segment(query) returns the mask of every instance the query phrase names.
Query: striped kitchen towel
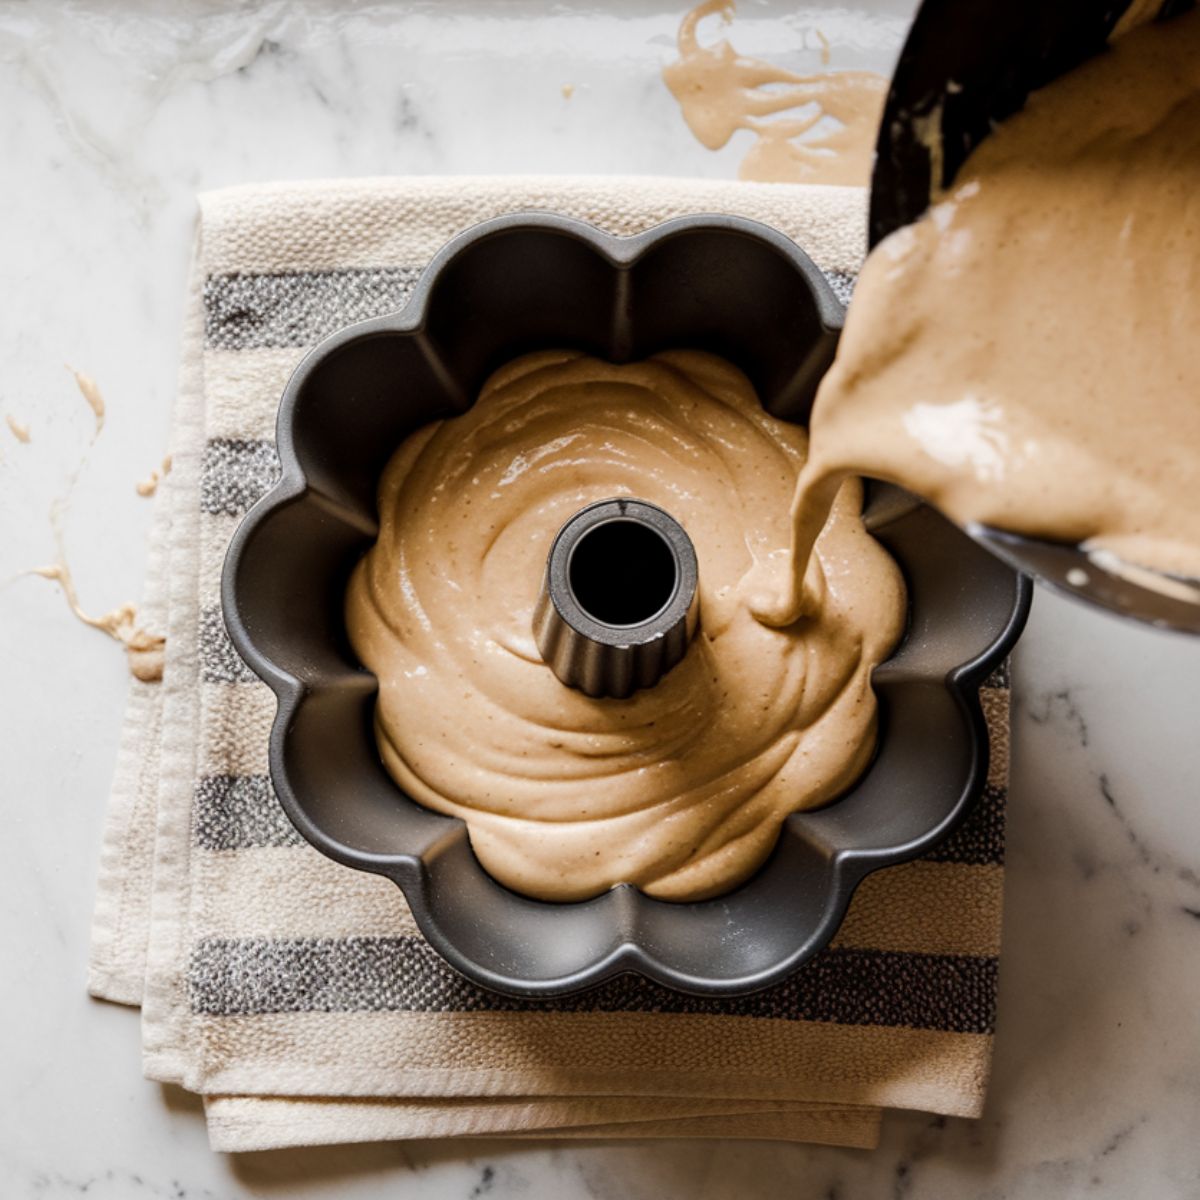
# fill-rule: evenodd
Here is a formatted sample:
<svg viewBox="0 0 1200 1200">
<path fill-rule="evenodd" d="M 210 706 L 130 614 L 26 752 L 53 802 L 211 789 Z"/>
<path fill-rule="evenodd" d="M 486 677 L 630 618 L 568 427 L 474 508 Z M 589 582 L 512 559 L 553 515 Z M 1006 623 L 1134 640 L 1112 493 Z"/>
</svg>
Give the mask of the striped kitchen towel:
<svg viewBox="0 0 1200 1200">
<path fill-rule="evenodd" d="M 983 689 L 993 748 L 986 798 L 966 825 L 927 859 L 873 874 L 862 887 L 834 944 L 784 983 L 743 1000 L 697 1000 L 628 976 L 567 1000 L 517 1001 L 486 993 L 457 976 L 422 940 L 400 893 L 389 881 L 340 867 L 308 847 L 288 824 L 272 793 L 265 756 L 275 700 L 231 648 L 218 603 L 224 549 L 244 512 L 275 481 L 274 414 L 287 377 L 307 348 L 342 324 L 402 306 L 423 264 L 456 231 L 503 212 L 549 208 L 627 235 L 688 212 L 736 212 L 768 222 L 798 240 L 845 296 L 863 255 L 864 193 L 855 189 L 658 180 L 454 178 L 289 184 L 228 190 L 203 196 L 172 448 L 175 466 L 157 502 L 142 623 L 166 632 L 166 667 L 161 683 L 133 680 L 103 847 L 90 977 L 93 995 L 142 1007 L 145 1074 L 203 1094 L 213 1147 L 224 1150 L 421 1136 L 736 1136 L 874 1145 L 883 1106 L 976 1116 L 982 1103 L 991 1052 L 1000 928 L 1008 717 L 1008 680 L 1001 671 Z"/>
</svg>

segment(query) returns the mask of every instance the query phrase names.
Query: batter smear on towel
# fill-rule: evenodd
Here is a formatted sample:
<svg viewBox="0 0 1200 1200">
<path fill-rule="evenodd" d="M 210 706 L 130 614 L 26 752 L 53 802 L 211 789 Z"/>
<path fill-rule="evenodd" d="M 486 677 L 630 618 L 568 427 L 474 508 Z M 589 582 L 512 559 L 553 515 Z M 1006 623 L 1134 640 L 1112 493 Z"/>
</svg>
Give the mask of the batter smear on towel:
<svg viewBox="0 0 1200 1200">
<path fill-rule="evenodd" d="M 723 359 L 683 350 L 620 366 L 566 351 L 525 355 L 493 375 L 468 413 L 421 429 L 402 444 L 381 479 L 379 539 L 353 573 L 346 602 L 353 649 L 380 680 L 375 726 L 384 763 L 399 784 L 420 803 L 465 819 L 474 849 L 487 871 L 515 890 L 549 900 L 577 900 L 627 881 L 658 897 L 681 900 L 717 895 L 746 878 L 766 858 L 788 813 L 830 801 L 854 782 L 872 755 L 877 712 L 869 675 L 899 638 L 905 610 L 904 585 L 895 563 L 863 527 L 859 481 L 842 483 L 805 575 L 806 615 L 783 629 L 758 621 L 749 605 L 763 569 L 789 562 L 789 505 L 806 452 L 806 431 L 765 414 L 747 377 Z M 631 494 L 668 510 L 691 535 L 699 565 L 700 627 L 684 660 L 654 687 L 625 700 L 593 699 L 561 683 L 541 660 L 530 627 L 549 548 L 558 529 L 585 504 Z"/>
</svg>

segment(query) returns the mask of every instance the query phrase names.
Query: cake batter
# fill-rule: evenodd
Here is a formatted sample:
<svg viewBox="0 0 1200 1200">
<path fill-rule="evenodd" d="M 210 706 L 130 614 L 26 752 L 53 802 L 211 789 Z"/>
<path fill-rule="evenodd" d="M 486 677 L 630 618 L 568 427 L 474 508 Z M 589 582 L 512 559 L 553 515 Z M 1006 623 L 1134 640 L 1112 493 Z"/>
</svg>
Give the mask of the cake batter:
<svg viewBox="0 0 1200 1200">
<path fill-rule="evenodd" d="M 812 610 L 791 628 L 768 628 L 748 611 L 743 585 L 755 566 L 788 559 L 788 507 L 806 451 L 805 431 L 766 415 L 748 379 L 726 361 L 699 352 L 682 350 L 621 367 L 571 352 L 528 354 L 495 373 L 467 414 L 423 428 L 404 442 L 381 479 L 379 538 L 352 575 L 345 614 L 353 648 L 380 681 L 375 727 L 383 761 L 397 782 L 421 804 L 465 819 L 476 855 L 492 875 L 517 891 L 549 900 L 579 900 L 629 881 L 653 896 L 681 900 L 717 895 L 748 877 L 768 854 L 788 813 L 830 801 L 855 781 L 873 752 L 877 710 L 869 675 L 898 639 L 906 612 L 903 583 L 896 565 L 862 525 L 859 481 L 843 484 L 805 574 Z M 552 539 L 573 513 L 596 500 L 633 495 L 663 507 L 685 527 L 695 546 L 699 567 L 700 627 L 684 659 L 655 686 L 624 700 L 595 700 L 561 683 L 541 659 L 530 627 Z"/>
</svg>

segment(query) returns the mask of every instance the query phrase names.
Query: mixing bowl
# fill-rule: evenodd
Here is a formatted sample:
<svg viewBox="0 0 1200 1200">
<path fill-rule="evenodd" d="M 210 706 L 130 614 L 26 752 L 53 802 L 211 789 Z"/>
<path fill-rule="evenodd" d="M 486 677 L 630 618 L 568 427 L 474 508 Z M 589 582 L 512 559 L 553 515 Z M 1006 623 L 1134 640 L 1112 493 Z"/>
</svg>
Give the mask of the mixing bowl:
<svg viewBox="0 0 1200 1200">
<path fill-rule="evenodd" d="M 715 899 L 688 903 L 658 902 L 626 884 L 583 903 L 547 903 L 510 892 L 481 869 L 461 821 L 426 810 L 405 794 L 383 769 L 371 728 L 377 681 L 354 659 L 343 622 L 344 593 L 351 568 L 377 535 L 375 491 L 383 466 L 405 436 L 424 424 L 466 410 L 493 369 L 530 349 L 570 346 L 620 363 L 682 346 L 720 353 L 747 373 L 770 413 L 804 423 L 817 383 L 831 360 L 842 323 L 842 309 L 820 271 L 790 239 L 763 225 L 722 215 L 675 220 L 632 238 L 615 238 L 572 219 L 533 213 L 492 220 L 461 235 L 434 258 L 403 311 L 348 327 L 325 340 L 299 365 L 283 394 L 276 431 L 283 478 L 246 516 L 228 550 L 221 599 L 236 649 L 279 698 L 268 758 L 280 804 L 303 836 L 331 859 L 396 881 L 429 943 L 460 972 L 487 988 L 518 996 L 560 995 L 630 970 L 681 991 L 710 996 L 748 993 L 779 979 L 830 941 L 858 884 L 868 872 L 921 855 L 959 824 L 985 786 L 989 746 L 977 689 L 1019 636 L 1029 605 L 1029 583 L 921 502 L 889 486 L 868 489 L 866 521 L 906 575 L 910 609 L 903 641 L 873 676 L 881 714 L 878 751 L 865 775 L 833 805 L 788 817 L 770 859 L 744 885 Z"/>
<path fill-rule="evenodd" d="M 881 123 L 871 189 L 869 229 L 871 245 L 922 215 L 939 189 L 949 187 L 971 152 L 1002 121 L 1021 108 L 1029 94 L 1101 51 L 1132 5 L 1130 0 L 998 0 L 985 4 L 964 4 L 959 0 L 924 0 L 915 18 L 894 74 Z M 1200 634 L 1200 586 L 1185 580 L 1154 581 L 1152 571 L 1115 569 L 1074 544 L 1022 536 L 974 523 L 966 531 L 992 553 L 1054 589 L 1121 615 L 1179 631 Z M 1137 4 L 1138 19 L 1166 18 L 1193 6 L 1194 0 L 1164 0 L 1158 5 Z"/>
</svg>

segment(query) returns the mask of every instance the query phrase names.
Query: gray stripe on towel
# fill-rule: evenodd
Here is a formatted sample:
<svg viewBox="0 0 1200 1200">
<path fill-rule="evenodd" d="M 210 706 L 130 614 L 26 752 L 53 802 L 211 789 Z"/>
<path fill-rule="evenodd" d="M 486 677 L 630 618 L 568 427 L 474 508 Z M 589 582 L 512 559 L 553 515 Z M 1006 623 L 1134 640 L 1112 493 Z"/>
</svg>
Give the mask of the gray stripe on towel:
<svg viewBox="0 0 1200 1200">
<path fill-rule="evenodd" d="M 214 605 L 201 609 L 198 630 L 198 654 L 202 680 L 209 683 L 255 682 L 257 678 L 235 649 L 228 635 L 220 606 Z"/>
<path fill-rule="evenodd" d="M 849 304 L 857 278 L 857 274 L 831 270 L 822 270 L 824 275 L 838 299 L 844 306 Z"/>
<path fill-rule="evenodd" d="M 401 267 L 225 274 L 209 276 L 204 285 L 205 332 L 207 345 L 216 349 L 235 350 L 308 346 L 349 323 L 398 310 L 406 303 L 423 268 L 407 266 Z"/>
<path fill-rule="evenodd" d="M 960 863 L 970 865 L 1002 864 L 1004 860 L 1006 797 L 1006 790 L 988 785 L 974 808 L 957 829 L 922 857 L 928 861 Z"/>
<path fill-rule="evenodd" d="M 979 686 L 994 690 L 1009 690 L 1011 686 L 1011 673 L 1010 660 L 1006 657 Z"/>
<path fill-rule="evenodd" d="M 997 962 L 994 958 L 913 954 L 841 948 L 826 950 L 785 981 L 753 995 L 728 1001 L 684 996 L 635 976 L 621 976 L 580 995 L 543 1001 L 511 999 L 478 988 L 452 969 L 422 940 L 410 937 L 364 937 L 343 939 L 204 939 L 196 945 L 189 968 L 189 992 L 192 1011 L 211 1016 L 235 1016 L 290 1012 L 523 1012 L 527 1011 L 684 1013 L 827 1022 L 850 1025 L 902 1026 L 966 1033 L 992 1033 Z"/>
<path fill-rule="evenodd" d="M 262 497 L 279 478 L 281 469 L 274 443 L 270 440 L 214 438 L 206 442 L 201 469 L 200 498 L 201 510 L 206 513 L 240 516 Z"/>
<path fill-rule="evenodd" d="M 195 786 L 193 817 L 193 838 L 196 845 L 205 850 L 223 851 L 272 846 L 301 845 L 304 841 L 285 814 L 266 775 L 216 775 L 200 777 Z"/>
</svg>

